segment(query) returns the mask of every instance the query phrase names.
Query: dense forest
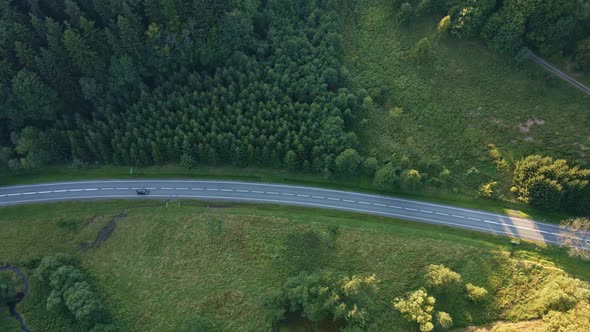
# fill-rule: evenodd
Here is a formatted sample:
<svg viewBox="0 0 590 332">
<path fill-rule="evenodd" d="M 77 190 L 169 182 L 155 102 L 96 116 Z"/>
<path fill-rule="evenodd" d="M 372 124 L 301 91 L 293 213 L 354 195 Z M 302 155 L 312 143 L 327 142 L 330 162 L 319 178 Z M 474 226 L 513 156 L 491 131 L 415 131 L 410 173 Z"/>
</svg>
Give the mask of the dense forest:
<svg viewBox="0 0 590 332">
<path fill-rule="evenodd" d="M 196 163 L 281 166 L 319 171 L 327 169 L 338 153 L 357 144 L 354 134 L 345 132 L 345 123 L 351 120 L 359 105 L 356 96 L 341 87 L 345 74 L 339 59 L 342 43 L 336 20 L 337 1 L 296 1 L 130 0 L 52 0 L 48 1 L 3 1 L 0 40 L 1 49 L 0 144 L 4 146 L 0 160 L 12 169 L 33 168 L 52 163 L 111 163 L 129 165 L 147 165 L 178 161 L 188 167 Z"/>
</svg>

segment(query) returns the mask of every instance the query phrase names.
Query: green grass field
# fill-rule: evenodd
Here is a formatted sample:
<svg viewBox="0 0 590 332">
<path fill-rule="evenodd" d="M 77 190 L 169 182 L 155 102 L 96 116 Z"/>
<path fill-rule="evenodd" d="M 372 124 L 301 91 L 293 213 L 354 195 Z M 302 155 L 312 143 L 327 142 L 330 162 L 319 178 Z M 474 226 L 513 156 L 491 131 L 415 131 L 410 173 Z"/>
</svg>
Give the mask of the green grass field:
<svg viewBox="0 0 590 332">
<path fill-rule="evenodd" d="M 441 17 L 421 17 L 407 26 L 397 26 L 391 0 L 359 0 L 357 16 L 344 11 L 343 29 L 345 33 L 345 62 L 350 72 L 351 85 L 357 89 L 366 88 L 372 96 L 377 96 L 383 86 L 391 92 L 382 105 L 376 104 L 376 109 L 363 115 L 367 120 L 355 129 L 361 140 L 363 153 L 386 160 L 393 155 L 409 156 L 411 160 L 422 161 L 439 160 L 472 189 L 475 187 L 465 173 L 470 167 L 476 167 L 483 173 L 479 181 L 493 178 L 507 180 L 507 176 L 499 173 L 487 155 L 487 144 L 496 144 L 510 162 L 529 154 L 540 154 L 563 158 L 589 167 L 590 143 L 590 118 L 587 114 L 590 104 L 590 97 L 552 76 L 531 61 L 519 66 L 510 58 L 495 54 L 479 41 L 464 41 L 438 34 L 437 25 Z M 410 53 L 419 40 L 428 37 L 434 49 L 435 58 L 431 63 L 419 66 L 411 60 Z"/>
<path fill-rule="evenodd" d="M 465 308 L 461 300 L 454 304 L 453 310 L 467 310 L 468 317 L 457 314 L 455 320 L 464 324 L 488 322 L 503 317 L 526 317 L 526 305 L 535 291 L 528 286 L 543 288 L 553 275 L 566 273 L 590 281 L 590 266 L 568 257 L 563 249 L 524 243 L 516 249 L 510 248 L 509 239 L 477 233 L 351 213 L 281 206 L 218 204 L 207 207 L 205 203 L 194 202 L 170 203 L 168 208 L 160 201 L 119 201 L 115 202 L 86 202 L 0 208 L 0 261 L 24 266 L 33 258 L 63 252 L 77 256 L 95 284 L 118 324 L 126 331 L 177 331 L 183 322 L 198 314 L 206 319 L 215 330 L 230 331 L 240 330 L 263 331 L 271 328 L 262 318 L 260 302 L 266 291 L 280 286 L 293 272 L 289 257 L 302 248 L 285 251 L 285 239 L 288 235 L 311 231 L 326 233 L 331 225 L 340 225 L 339 233 L 334 247 L 326 256 L 322 266 L 352 274 L 375 273 L 380 280 L 378 298 L 371 307 L 370 316 L 377 317 L 376 328 L 401 331 L 411 328 L 391 307 L 392 299 L 422 285 L 422 275 L 429 264 L 444 264 L 461 273 L 465 281 L 485 287 L 498 297 L 488 308 Z M 31 276 L 32 286 L 31 294 L 19 308 L 33 331 L 54 330 L 77 330 L 69 321 L 46 312 L 43 297 L 48 295 Z M 120 221 L 112 236 L 98 248 L 82 253 L 78 250 L 80 244 L 92 241 L 96 233 L 115 215 L 124 210 L 128 213 L 128 217 Z M 0 331 L 15 331 L 16 326 L 3 311 L 0 315 Z M 211 221 L 221 222 L 221 230 L 211 230 Z M 512 281 L 515 273 L 521 276 L 516 283 Z"/>
</svg>

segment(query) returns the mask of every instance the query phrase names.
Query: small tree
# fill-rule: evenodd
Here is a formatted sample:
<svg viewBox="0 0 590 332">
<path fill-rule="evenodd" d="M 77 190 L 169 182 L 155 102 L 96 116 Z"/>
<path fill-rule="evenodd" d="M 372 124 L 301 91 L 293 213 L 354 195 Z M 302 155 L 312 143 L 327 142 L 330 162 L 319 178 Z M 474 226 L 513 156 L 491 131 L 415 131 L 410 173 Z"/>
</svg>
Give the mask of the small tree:
<svg viewBox="0 0 590 332">
<path fill-rule="evenodd" d="M 364 173 L 368 176 L 373 176 L 379 167 L 379 161 L 374 157 L 370 157 L 366 158 L 363 164 L 363 169 Z"/>
<path fill-rule="evenodd" d="M 376 171 L 373 182 L 375 186 L 384 189 L 391 189 L 395 187 L 399 186 L 400 180 L 399 176 L 396 174 L 396 170 L 394 166 L 390 163 L 389 163 Z"/>
<path fill-rule="evenodd" d="M 400 6 L 399 11 L 397 15 L 398 21 L 401 24 L 406 24 L 413 20 L 414 12 L 413 8 L 411 4 L 407 2 L 405 2 Z"/>
<path fill-rule="evenodd" d="M 466 286 L 467 295 L 468 299 L 474 302 L 480 302 L 486 298 L 488 294 L 488 292 L 485 288 L 473 285 L 474 284 L 468 283 Z"/>
<path fill-rule="evenodd" d="M 418 42 L 412 51 L 412 59 L 418 64 L 426 64 L 431 63 L 434 57 L 434 53 L 432 47 L 428 38 L 424 37 Z"/>
<path fill-rule="evenodd" d="M 440 311 L 436 313 L 436 323 L 441 329 L 446 330 L 453 326 L 453 322 L 452 318 L 449 313 L 444 312 Z"/>
<path fill-rule="evenodd" d="M 428 266 L 425 276 L 426 285 L 431 288 L 444 288 L 454 284 L 459 284 L 462 280 L 461 275 L 457 273 L 442 265 L 433 264 Z"/>
<path fill-rule="evenodd" d="M 353 149 L 345 149 L 335 160 L 335 164 L 336 170 L 339 174 L 349 176 L 356 175 L 358 172 L 360 164 L 361 166 L 362 159 L 359 155 L 357 151 Z"/>
<path fill-rule="evenodd" d="M 413 189 L 417 188 L 420 185 L 422 177 L 418 170 L 413 169 L 409 169 L 409 170 L 404 171 L 401 176 L 401 180 L 403 185 L 408 188 Z"/>
<path fill-rule="evenodd" d="M 480 185 L 478 192 L 479 197 L 490 198 L 497 198 L 496 186 L 499 184 L 495 181 L 491 181 Z"/>
<path fill-rule="evenodd" d="M 590 260 L 590 218 L 575 218 L 573 219 L 569 219 L 561 222 L 561 226 L 562 230 L 560 234 L 560 239 L 563 244 L 569 248 L 569 255 L 575 257 L 579 257 L 586 260 Z"/>
<path fill-rule="evenodd" d="M 576 57 L 576 62 L 582 69 L 586 71 L 590 71 L 590 38 L 586 38 L 582 40 L 577 44 Z"/>
<path fill-rule="evenodd" d="M 421 332 L 427 332 L 435 330 L 432 321 L 432 313 L 434 309 L 435 300 L 434 297 L 429 296 L 424 288 L 422 288 L 409 294 L 403 298 L 395 298 L 393 302 L 393 307 L 401 313 L 407 319 L 418 323 Z"/>
</svg>

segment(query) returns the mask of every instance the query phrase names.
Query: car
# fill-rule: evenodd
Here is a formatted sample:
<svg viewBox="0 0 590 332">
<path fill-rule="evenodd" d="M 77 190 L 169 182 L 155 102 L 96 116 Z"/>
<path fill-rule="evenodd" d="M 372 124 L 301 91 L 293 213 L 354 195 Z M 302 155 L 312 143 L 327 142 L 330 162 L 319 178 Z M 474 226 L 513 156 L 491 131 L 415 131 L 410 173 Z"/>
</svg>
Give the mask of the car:
<svg viewBox="0 0 590 332">
<path fill-rule="evenodd" d="M 149 189 L 143 188 L 141 189 L 137 189 L 136 191 L 137 195 L 149 195 L 150 191 Z"/>
</svg>

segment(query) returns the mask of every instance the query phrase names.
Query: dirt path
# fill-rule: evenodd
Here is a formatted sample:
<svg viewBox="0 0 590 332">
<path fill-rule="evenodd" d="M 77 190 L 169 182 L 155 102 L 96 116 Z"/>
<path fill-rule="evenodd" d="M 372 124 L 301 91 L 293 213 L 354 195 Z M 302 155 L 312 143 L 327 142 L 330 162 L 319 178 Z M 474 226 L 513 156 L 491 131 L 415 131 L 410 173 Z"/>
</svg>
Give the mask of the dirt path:
<svg viewBox="0 0 590 332">
<path fill-rule="evenodd" d="M 8 265 L 6 266 L 0 266 L 0 272 L 9 271 L 14 273 L 20 278 L 23 285 L 22 291 L 17 294 L 17 300 L 9 304 L 9 308 L 10 312 L 13 317 L 18 320 L 21 326 L 21 330 L 27 332 L 31 332 L 26 326 L 23 318 L 16 310 L 16 305 L 24 300 L 29 291 L 29 282 L 25 274 L 17 267 Z"/>
<path fill-rule="evenodd" d="M 532 60 L 543 67 L 547 70 L 578 89 L 587 94 L 590 95 L 590 89 L 586 86 L 567 74 L 563 72 L 545 60 L 535 54 L 531 53 L 530 55 Z"/>
</svg>

